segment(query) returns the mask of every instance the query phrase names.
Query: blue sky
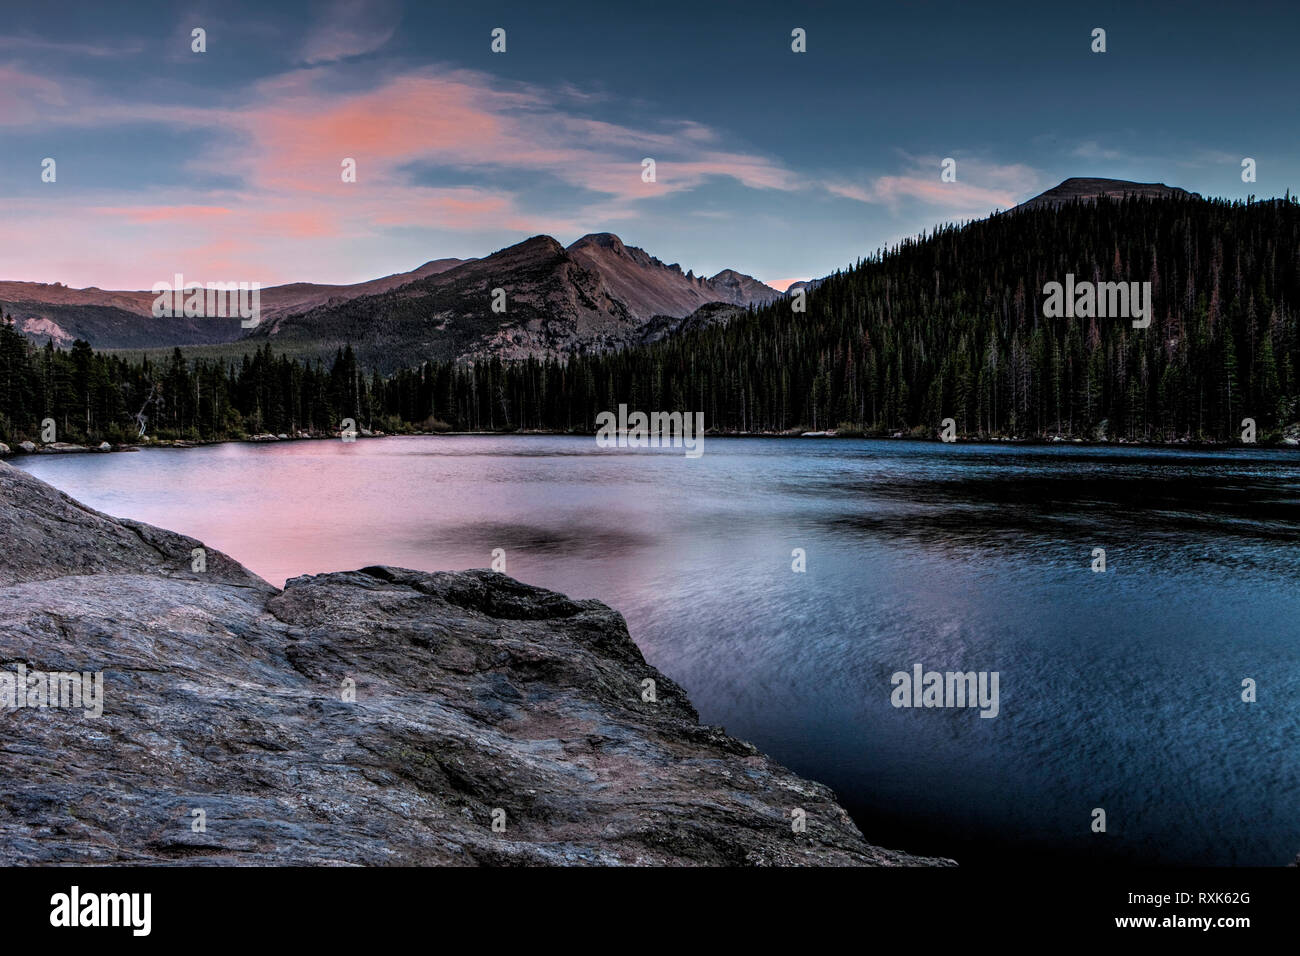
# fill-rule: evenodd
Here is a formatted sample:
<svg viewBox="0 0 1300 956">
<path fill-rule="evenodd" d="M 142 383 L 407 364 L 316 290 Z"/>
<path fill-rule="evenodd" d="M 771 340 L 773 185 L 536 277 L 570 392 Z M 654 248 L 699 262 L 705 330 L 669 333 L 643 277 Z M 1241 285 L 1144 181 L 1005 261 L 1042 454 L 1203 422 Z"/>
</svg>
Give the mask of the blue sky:
<svg viewBox="0 0 1300 956">
<path fill-rule="evenodd" d="M 778 284 L 822 274 L 935 223 L 988 215 L 1074 175 L 1160 181 L 1216 196 L 1281 195 L 1300 186 L 1295 51 L 1300 4 L 1112 4 L 832 3 L 476 4 L 384 3 L 4 3 L 0 36 L 0 278 L 141 289 L 181 271 L 197 280 L 355 282 L 446 256 L 479 256 L 543 231 L 567 244 L 587 232 L 610 231 L 666 260 L 708 275 L 728 266 Z M 957 183 L 940 182 L 942 158 L 957 159 Z M 1258 182 L 1241 182 L 1241 158 L 1256 159 Z M 344 157 L 357 159 L 357 183 L 340 181 Z M 790 51 L 795 26 L 807 31 L 807 53 Z M 492 54 L 490 32 L 506 29 L 506 53 Z M 57 161 L 57 182 L 40 181 L 45 156 Z M 656 159 L 656 183 L 640 180 L 644 157 Z M 207 52 L 190 50 L 194 27 L 206 30 Z M 1106 53 L 1090 51 L 1095 27 L 1106 29 Z"/>
</svg>

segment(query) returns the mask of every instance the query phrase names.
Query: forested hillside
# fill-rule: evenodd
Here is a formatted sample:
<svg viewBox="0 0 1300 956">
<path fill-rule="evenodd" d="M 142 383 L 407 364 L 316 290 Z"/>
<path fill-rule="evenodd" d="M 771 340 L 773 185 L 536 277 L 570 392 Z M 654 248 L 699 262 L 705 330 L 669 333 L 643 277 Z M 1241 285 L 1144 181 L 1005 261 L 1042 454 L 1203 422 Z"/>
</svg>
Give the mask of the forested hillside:
<svg viewBox="0 0 1300 956">
<path fill-rule="evenodd" d="M 1094 436 L 1103 425 L 1109 437 L 1156 441 L 1236 438 L 1244 416 L 1256 419 L 1262 435 L 1296 420 L 1300 347 L 1300 205 L 1290 198 L 1251 204 L 1193 199 L 1128 199 L 1022 211 L 936 232 L 878 254 L 832 277 L 808 295 L 807 314 L 794 313 L 788 299 L 715 326 L 617 354 L 576 359 L 563 368 L 536 364 L 478 370 L 473 402 L 428 393 L 427 376 L 406 375 L 401 390 L 478 426 L 590 427 L 595 412 L 623 401 L 645 409 L 704 410 L 708 425 L 726 431 L 771 431 L 851 425 L 869 432 L 934 431 L 944 417 L 953 417 L 960 433 L 973 436 Z M 1071 275 L 1087 281 L 1150 281 L 1153 299 L 1151 327 L 1135 330 L 1127 319 L 1043 318 L 1043 286 Z"/>
<path fill-rule="evenodd" d="M 0 329 L 0 438 L 29 437 L 42 417 L 55 417 L 73 436 L 93 438 L 135 434 L 133 416 L 147 401 L 151 435 L 212 439 L 261 431 L 334 430 L 343 416 L 375 428 L 540 429 L 594 431 L 596 413 L 624 403 L 643 410 L 703 411 L 708 428 L 751 432 L 848 426 L 867 433 L 932 433 L 950 416 L 963 436 L 1069 436 L 1158 441 L 1236 439 L 1243 417 L 1256 419 L 1262 440 L 1297 419 L 1300 358 L 1300 204 L 1289 197 L 1265 202 L 1133 198 L 1021 210 L 961 226 L 950 226 L 878 253 L 831 277 L 807 295 L 807 312 L 795 313 L 789 299 L 643 347 L 548 361 L 431 362 L 383 378 L 358 368 L 350 350 L 340 351 L 330 368 L 275 358 L 267 348 L 237 364 L 186 361 L 178 353 L 163 367 L 96 355 L 82 344 L 69 352 L 33 348 L 12 330 Z M 1070 274 L 1080 281 L 1151 282 L 1154 303 L 1150 328 L 1135 330 L 1127 319 L 1043 318 L 1043 286 Z"/>
</svg>

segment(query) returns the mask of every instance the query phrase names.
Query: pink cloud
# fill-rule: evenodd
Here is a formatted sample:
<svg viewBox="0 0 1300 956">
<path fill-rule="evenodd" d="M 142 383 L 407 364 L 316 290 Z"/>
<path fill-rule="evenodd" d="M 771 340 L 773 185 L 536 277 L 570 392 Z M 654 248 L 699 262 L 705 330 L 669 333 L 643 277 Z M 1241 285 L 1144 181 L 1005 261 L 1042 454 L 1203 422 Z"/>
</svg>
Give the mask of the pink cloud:
<svg viewBox="0 0 1300 956">
<path fill-rule="evenodd" d="M 878 176 L 864 182 L 831 181 L 823 185 L 832 194 L 860 202 L 884 204 L 896 212 L 905 200 L 912 200 L 943 208 L 953 217 L 985 215 L 997 209 L 1008 209 L 1033 190 L 1039 180 L 1038 172 L 1022 164 L 1001 165 L 963 159 L 956 162 L 957 182 L 945 182 L 941 180 L 942 159 L 937 157 L 911 159 L 912 171 L 902 174 Z"/>
<path fill-rule="evenodd" d="M 634 222 L 643 203 L 729 179 L 749 189 L 791 191 L 820 188 L 766 155 L 717 147 L 726 137 L 699 123 L 678 120 L 647 131 L 574 114 L 583 101 L 574 91 L 507 82 L 476 71 L 421 69 L 393 75 L 361 89 L 339 92 L 351 66 L 336 64 L 292 71 L 254 84 L 242 104 L 200 107 L 103 100 L 94 90 L 0 69 L 0 124 L 93 128 L 145 123 L 201 132 L 213 143 L 187 163 L 196 177 L 236 178 L 239 188 L 80 191 L 71 203 L 6 209 L 9 238 L 0 235 L 0 256 L 15 276 L 139 289 L 176 270 L 195 273 L 211 269 L 266 283 L 309 278 L 349 281 L 372 277 L 352 249 L 417 247 L 422 236 L 526 234 L 577 235 L 603 224 Z M 560 215 L 532 212 L 513 189 L 424 185 L 413 171 L 421 169 L 506 173 L 562 182 L 591 196 Z M 34 232 L 60 239 L 69 259 L 29 256 L 16 237 Z M 483 254 L 452 238 L 450 249 L 413 251 L 411 266 L 438 255 Z M 322 33 L 312 56 L 350 55 L 371 40 L 328 45 Z M 657 182 L 643 183 L 641 160 L 648 155 L 657 161 Z M 357 182 L 341 181 L 344 158 L 357 161 Z M 94 210 L 95 224 L 87 225 L 86 209 Z"/>
<path fill-rule="evenodd" d="M 887 203 L 904 197 L 917 199 L 936 205 L 944 205 L 952 208 L 974 212 L 986 212 L 996 207 L 1006 208 L 1014 204 L 1014 198 L 1006 191 L 987 188 L 964 182 L 941 182 L 937 176 L 930 178 L 911 176 L 882 176 L 874 182 L 874 193 Z"/>
<path fill-rule="evenodd" d="M 168 206 L 137 206 L 95 207 L 92 211 L 97 215 L 116 217 L 132 223 L 156 223 L 171 222 L 190 223 L 211 220 L 231 215 L 231 210 L 225 207 L 188 205 Z"/>
<path fill-rule="evenodd" d="M 479 89 L 453 77 L 405 76 L 367 93 L 342 98 L 307 88 L 283 90 L 268 102 L 231 117 L 251 138 L 256 157 L 248 169 L 260 185 L 282 191 L 318 192 L 341 182 L 340 169 L 344 157 L 358 161 L 358 183 L 393 180 L 399 165 L 419 160 L 469 164 L 485 158 L 505 159 L 513 145 L 492 102 L 484 102 Z"/>
<path fill-rule="evenodd" d="M 416 226 L 436 222 L 452 228 L 467 229 L 503 216 L 514 214 L 513 204 L 508 197 L 474 189 L 432 190 L 422 191 L 404 204 L 377 207 L 370 218 L 379 225 L 400 226 Z"/>
<path fill-rule="evenodd" d="M 63 106 L 66 102 L 61 86 L 55 81 L 11 67 L 0 66 L 0 124 L 15 125 L 39 121 L 47 108 Z"/>
</svg>

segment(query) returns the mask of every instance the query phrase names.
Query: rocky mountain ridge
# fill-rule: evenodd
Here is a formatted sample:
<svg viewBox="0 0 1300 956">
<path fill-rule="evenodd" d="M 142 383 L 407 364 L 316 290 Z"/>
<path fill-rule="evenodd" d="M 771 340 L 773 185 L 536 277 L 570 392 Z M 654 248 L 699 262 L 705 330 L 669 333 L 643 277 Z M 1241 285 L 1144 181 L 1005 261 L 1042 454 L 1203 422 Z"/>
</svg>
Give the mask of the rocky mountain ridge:
<svg viewBox="0 0 1300 956">
<path fill-rule="evenodd" d="M 555 357 L 618 348 L 643 340 L 642 327 L 667 319 L 682 319 L 715 302 L 739 307 L 776 300 L 779 292 L 729 269 L 710 279 L 694 276 L 606 233 L 588 235 L 566 248 L 550 236 L 535 236 L 488 256 L 386 292 L 280 317 L 250 332 L 249 342 L 270 341 L 274 347 L 317 348 L 324 356 L 350 343 L 362 364 L 389 371 L 430 359 Z"/>
<path fill-rule="evenodd" d="M 254 348 L 271 338 L 301 354 L 329 358 L 337 348 L 350 343 L 367 363 L 388 370 L 431 358 L 556 356 L 621 346 L 636 340 L 636 328 L 658 317 L 681 319 L 714 302 L 741 307 L 766 304 L 781 294 L 749 276 L 727 268 L 709 279 L 664 262 L 606 232 L 583 237 L 566 248 L 549 236 L 535 236 L 479 259 L 438 259 L 411 271 L 348 286 L 295 283 L 261 289 L 261 324 L 250 332 L 235 318 L 157 318 L 152 315 L 154 292 L 71 289 L 56 283 L 0 282 L 0 313 L 13 315 L 18 329 L 37 342 L 66 347 L 79 337 L 98 349 L 150 349 L 246 342 Z M 493 310 L 491 296 L 496 288 L 505 291 L 504 311 Z"/>
</svg>

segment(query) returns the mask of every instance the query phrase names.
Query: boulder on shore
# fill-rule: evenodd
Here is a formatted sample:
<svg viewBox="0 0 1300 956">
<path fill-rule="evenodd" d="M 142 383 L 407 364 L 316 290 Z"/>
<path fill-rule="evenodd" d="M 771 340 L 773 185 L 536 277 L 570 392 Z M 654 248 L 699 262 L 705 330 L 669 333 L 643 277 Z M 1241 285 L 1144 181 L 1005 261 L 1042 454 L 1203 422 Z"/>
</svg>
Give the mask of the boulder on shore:
<svg viewBox="0 0 1300 956">
<path fill-rule="evenodd" d="M 9 709 L 0 722 L 0 857 L 4 864 L 514 864 L 917 865 L 949 863 L 870 846 L 826 787 L 798 777 L 749 745 L 702 724 L 681 687 L 646 663 L 619 614 L 595 600 L 572 600 L 492 572 L 430 573 L 386 567 L 299 577 L 278 590 L 225 555 L 183 535 L 93 511 L 17 468 L 0 465 L 0 658 L 30 672 L 103 672 L 102 717 L 71 708 Z M 805 813 L 806 831 L 793 832 L 795 810 Z"/>
</svg>

